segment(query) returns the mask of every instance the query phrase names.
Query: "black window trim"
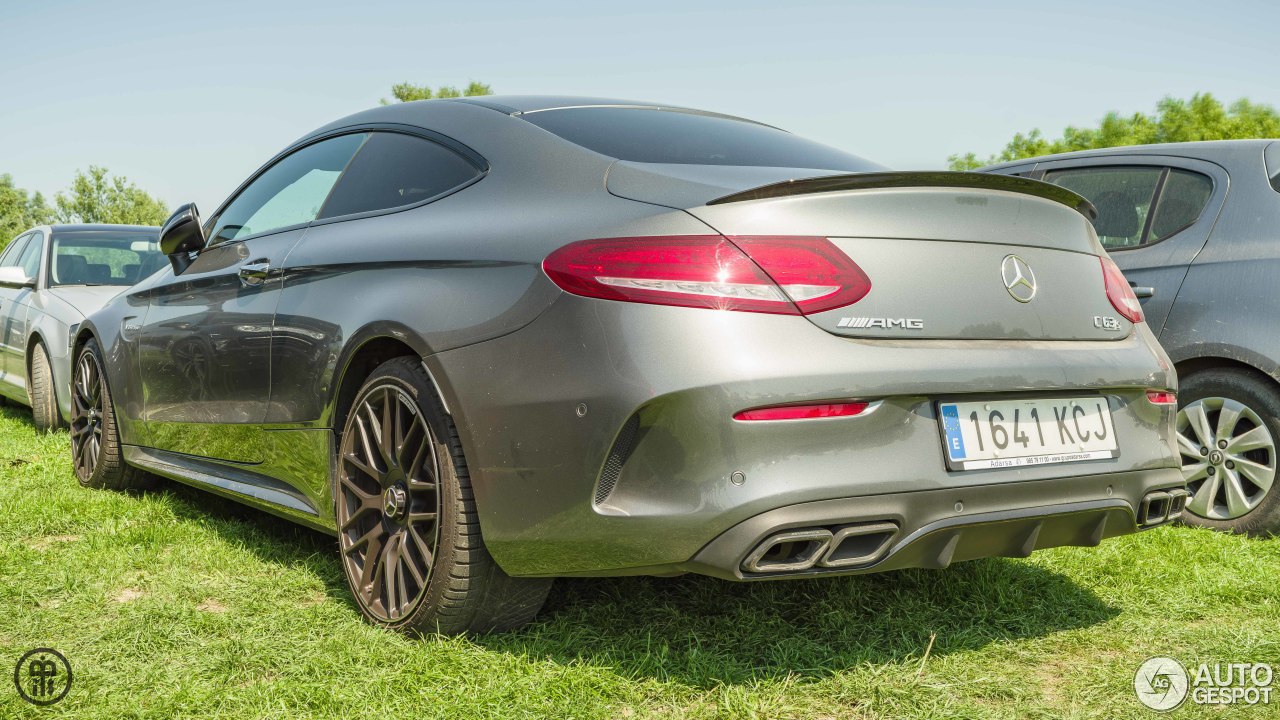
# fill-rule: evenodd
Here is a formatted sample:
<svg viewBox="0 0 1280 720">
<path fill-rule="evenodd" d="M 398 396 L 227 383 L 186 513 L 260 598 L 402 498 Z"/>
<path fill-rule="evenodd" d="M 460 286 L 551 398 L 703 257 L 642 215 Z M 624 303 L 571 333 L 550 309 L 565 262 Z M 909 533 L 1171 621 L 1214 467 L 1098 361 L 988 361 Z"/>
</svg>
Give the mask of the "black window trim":
<svg viewBox="0 0 1280 720">
<path fill-rule="evenodd" d="M 1145 218 L 1139 244 L 1129 247 L 1105 248 L 1108 253 L 1126 252 L 1153 247 L 1174 237 L 1196 224 L 1202 219 L 1218 188 L 1218 180 L 1212 175 L 1202 171 L 1155 162 L 1146 164 L 1126 162 L 1127 158 L 1112 156 L 1105 157 L 1119 161 L 1114 163 L 1084 164 L 1063 167 L 1043 169 L 1040 176 L 1042 180 L 1049 175 L 1066 172 L 1103 169 L 1142 169 L 1157 168 L 1161 170 L 1154 189 L 1152 205 Z M 1152 223 L 1162 201 L 1165 182 L 1174 169 L 1197 174 L 1210 180 L 1210 189 L 1209 198 L 1191 221 L 1162 238 L 1149 242 L 1141 242 L 1149 236 Z"/>
<path fill-rule="evenodd" d="M 333 129 L 304 138 L 276 154 L 238 187 L 205 222 L 205 235 L 214 228 L 219 217 L 251 184 L 285 158 L 305 148 L 327 140 L 346 135 L 380 132 L 395 133 L 417 137 L 435 143 L 455 152 L 476 169 L 478 173 L 467 181 L 439 194 L 405 205 L 308 221 L 210 244 L 209 248 L 224 247 L 241 242 L 310 227 L 408 211 L 436 201 L 471 186 L 487 176 L 490 166 L 483 156 L 468 146 L 446 135 L 421 127 L 397 123 L 363 123 Z M 335 188 L 346 170 L 345 166 L 334 184 Z M 348 161 L 348 165 L 363 148 L 363 144 Z M 321 213 L 329 199 L 327 195 L 317 215 Z"/>
</svg>

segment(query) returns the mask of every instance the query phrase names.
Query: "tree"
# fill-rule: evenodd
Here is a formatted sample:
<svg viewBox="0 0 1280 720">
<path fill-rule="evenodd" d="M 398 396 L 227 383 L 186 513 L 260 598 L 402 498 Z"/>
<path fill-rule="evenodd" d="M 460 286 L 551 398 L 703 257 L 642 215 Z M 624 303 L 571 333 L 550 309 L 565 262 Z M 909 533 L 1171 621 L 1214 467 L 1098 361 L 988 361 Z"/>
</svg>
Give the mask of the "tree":
<svg viewBox="0 0 1280 720">
<path fill-rule="evenodd" d="M 1061 138 L 1053 140 L 1045 139 L 1037 128 L 1027 133 L 1017 133 L 1000 153 L 983 160 L 972 152 L 948 157 L 949 167 L 954 170 L 969 170 L 988 164 L 1044 155 L 1086 149 L 1159 143 L 1230 139 L 1267 138 L 1280 137 L 1280 114 L 1273 107 L 1241 99 L 1226 107 L 1210 93 L 1196 93 L 1188 100 L 1166 97 L 1159 102 L 1154 116 L 1139 112 L 1129 116 L 1123 116 L 1114 111 L 1107 113 L 1096 128 L 1066 127 Z"/>
<path fill-rule="evenodd" d="M 34 226 L 52 221 L 52 212 L 39 192 L 29 195 L 25 189 L 16 187 L 11 176 L 3 173 L 0 177 L 0 250 L 20 233 Z"/>
<path fill-rule="evenodd" d="M 462 91 L 452 86 L 441 86 L 434 90 L 426 85 L 416 85 L 406 82 L 393 85 L 391 91 L 395 101 L 407 102 L 437 98 L 449 98 L 478 96 L 494 94 L 491 88 L 488 84 L 472 81 Z M 392 103 L 385 98 L 380 100 L 380 104 L 387 105 Z"/>
<path fill-rule="evenodd" d="M 56 217 L 59 222 L 110 223 L 146 225 L 159 225 L 167 218 L 168 212 L 164 203 L 152 197 L 122 176 L 109 177 L 107 168 L 90 166 L 88 172 L 78 171 L 67 193 L 59 192 L 56 197 Z"/>
</svg>

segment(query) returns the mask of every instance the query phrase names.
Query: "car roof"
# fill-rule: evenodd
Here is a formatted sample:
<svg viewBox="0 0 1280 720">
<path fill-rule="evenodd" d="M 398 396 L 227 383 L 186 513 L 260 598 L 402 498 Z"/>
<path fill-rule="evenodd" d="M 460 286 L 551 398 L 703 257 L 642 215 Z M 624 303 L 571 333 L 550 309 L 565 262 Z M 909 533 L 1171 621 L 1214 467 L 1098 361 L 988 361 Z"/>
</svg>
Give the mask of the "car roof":
<svg viewBox="0 0 1280 720">
<path fill-rule="evenodd" d="M 1242 139 L 1153 144 L 1109 147 L 1025 158 L 986 166 L 978 170 L 984 172 L 1033 163 L 1082 158 L 1121 155 L 1157 155 L 1186 157 L 1214 161 L 1219 161 L 1247 155 L 1252 156 L 1261 153 L 1265 147 L 1278 141 L 1275 139 Z"/>
</svg>

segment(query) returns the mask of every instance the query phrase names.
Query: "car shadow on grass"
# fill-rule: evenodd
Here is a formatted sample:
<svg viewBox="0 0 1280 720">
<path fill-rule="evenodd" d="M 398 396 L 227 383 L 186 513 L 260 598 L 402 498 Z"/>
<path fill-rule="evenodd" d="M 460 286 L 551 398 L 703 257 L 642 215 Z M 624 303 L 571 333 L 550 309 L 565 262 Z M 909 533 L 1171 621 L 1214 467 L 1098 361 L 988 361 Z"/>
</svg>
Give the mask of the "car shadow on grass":
<svg viewBox="0 0 1280 720">
<path fill-rule="evenodd" d="M 909 570 L 862 576 L 754 583 L 733 583 L 705 577 L 588 579 L 558 580 L 538 623 L 525 631 L 476 639 L 484 647 L 572 664 L 607 666 L 628 677 L 651 677 L 704 688 L 784 677 L 822 677 L 863 664 L 917 663 L 936 634 L 931 656 L 978 648 L 994 642 L 1035 637 L 1105 622 L 1120 612 L 1065 576 L 1021 560 L 991 559 L 958 564 L 945 571 Z"/>
</svg>

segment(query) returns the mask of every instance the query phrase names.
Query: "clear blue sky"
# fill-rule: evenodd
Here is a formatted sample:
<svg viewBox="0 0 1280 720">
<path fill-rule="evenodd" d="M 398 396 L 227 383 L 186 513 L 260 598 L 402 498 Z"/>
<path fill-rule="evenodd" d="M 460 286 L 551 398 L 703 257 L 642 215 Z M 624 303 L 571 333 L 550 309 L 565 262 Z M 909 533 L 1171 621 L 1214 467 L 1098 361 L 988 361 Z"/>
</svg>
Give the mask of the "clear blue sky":
<svg viewBox="0 0 1280 720">
<path fill-rule="evenodd" d="M 155 1 L 1 0 L 0 173 L 11 173 L 18 185 L 51 194 L 67 185 L 76 169 L 97 163 L 126 176 L 171 205 L 193 199 L 208 213 L 248 174 L 286 144 L 321 124 L 377 103 L 395 81 L 462 85 L 472 79 L 488 82 L 500 93 L 555 93 L 613 96 L 688 105 L 755 118 L 902 169 L 941 167 L 951 152 L 995 152 L 1015 132 L 1038 127 L 1054 135 L 1065 125 L 1093 123 L 1108 110 L 1150 111 L 1160 97 L 1209 90 L 1227 102 L 1241 97 L 1280 106 L 1277 45 L 1280 5 L 1272 1 L 1163 2 L 860 2 L 648 0 L 639 4 L 556 0 L 501 2 L 228 0 L 199 4 Z"/>
</svg>

